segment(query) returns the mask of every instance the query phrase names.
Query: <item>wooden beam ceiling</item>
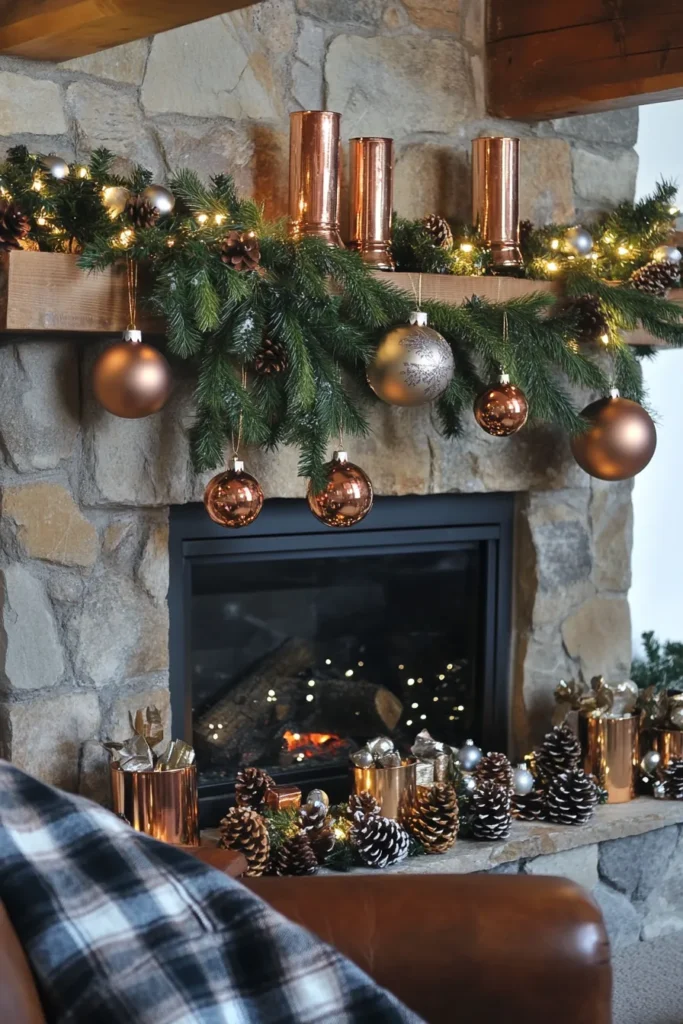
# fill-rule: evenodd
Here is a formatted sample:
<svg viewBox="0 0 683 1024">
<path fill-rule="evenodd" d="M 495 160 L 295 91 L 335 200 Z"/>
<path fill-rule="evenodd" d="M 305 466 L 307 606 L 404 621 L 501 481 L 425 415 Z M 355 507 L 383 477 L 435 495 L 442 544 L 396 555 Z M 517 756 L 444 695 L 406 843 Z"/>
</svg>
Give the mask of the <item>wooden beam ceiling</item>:
<svg viewBox="0 0 683 1024">
<path fill-rule="evenodd" d="M 84 55 L 224 13 L 250 6 L 259 0 L 0 0 L 0 52 L 28 58 L 58 62 Z"/>
<path fill-rule="evenodd" d="M 489 112 L 495 116 L 514 119 L 543 119 L 644 104 L 683 97 L 683 0 L 492 0 L 488 0 L 487 51 Z"/>
</svg>

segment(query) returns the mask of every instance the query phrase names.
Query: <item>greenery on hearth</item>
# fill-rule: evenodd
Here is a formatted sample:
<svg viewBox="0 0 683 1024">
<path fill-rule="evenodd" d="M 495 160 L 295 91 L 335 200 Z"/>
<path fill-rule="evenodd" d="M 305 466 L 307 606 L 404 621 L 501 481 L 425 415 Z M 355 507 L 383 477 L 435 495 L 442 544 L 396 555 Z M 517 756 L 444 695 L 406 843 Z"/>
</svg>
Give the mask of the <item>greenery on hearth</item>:
<svg viewBox="0 0 683 1024">
<path fill-rule="evenodd" d="M 683 688 L 683 643 L 670 641 L 660 642 L 652 630 L 641 634 L 645 657 L 638 657 L 633 660 L 631 674 L 633 679 L 642 690 L 654 685 L 657 692 L 674 688 L 679 690 Z"/>
</svg>

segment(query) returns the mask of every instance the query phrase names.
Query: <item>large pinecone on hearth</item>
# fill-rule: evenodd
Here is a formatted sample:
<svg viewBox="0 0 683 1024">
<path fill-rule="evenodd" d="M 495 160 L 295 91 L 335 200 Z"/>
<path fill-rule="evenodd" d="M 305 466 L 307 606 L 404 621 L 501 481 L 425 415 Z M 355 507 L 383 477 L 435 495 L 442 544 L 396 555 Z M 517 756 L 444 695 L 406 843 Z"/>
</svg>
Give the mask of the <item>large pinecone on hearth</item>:
<svg viewBox="0 0 683 1024">
<path fill-rule="evenodd" d="M 590 295 L 582 295 L 572 300 L 568 307 L 570 312 L 574 313 L 576 317 L 578 340 L 586 343 L 599 341 L 605 335 L 609 336 L 609 325 L 599 299 Z"/>
<path fill-rule="evenodd" d="M 419 787 L 416 803 L 410 813 L 407 825 L 410 832 L 422 845 L 427 854 L 442 854 L 455 843 L 459 826 L 459 813 L 457 797 L 453 786 L 445 783 L 438 783 L 431 787 Z"/>
<path fill-rule="evenodd" d="M 581 761 L 581 746 L 574 733 L 565 723 L 554 727 L 545 737 L 541 745 L 534 751 L 535 773 L 544 785 L 555 776 L 562 772 L 570 771 L 578 767 Z"/>
<path fill-rule="evenodd" d="M 318 869 L 318 862 L 306 832 L 300 832 L 286 840 L 273 856 L 273 866 L 276 874 L 280 876 L 295 876 L 314 875 Z"/>
<path fill-rule="evenodd" d="M 478 783 L 493 782 L 503 787 L 509 792 L 512 788 L 513 770 L 509 760 L 504 754 L 496 752 L 490 752 L 479 761 L 474 770 L 473 774 Z"/>
<path fill-rule="evenodd" d="M 133 226 L 141 229 L 153 227 L 159 219 L 160 213 L 158 209 L 143 196 L 132 196 L 127 202 L 125 208 L 125 215 L 130 221 Z"/>
<path fill-rule="evenodd" d="M 255 372 L 263 376 L 283 373 L 287 368 L 287 356 L 285 348 L 277 342 L 265 337 L 261 348 L 254 358 L 254 368 Z"/>
<path fill-rule="evenodd" d="M 481 783 L 472 794 L 469 806 L 470 817 L 469 822 L 473 838 L 480 840 L 500 840 L 506 838 L 509 834 L 511 823 L 511 805 L 509 791 L 504 787 L 490 781 Z"/>
<path fill-rule="evenodd" d="M 680 285 L 680 265 L 667 261 L 660 262 L 652 261 L 632 273 L 630 280 L 631 285 L 638 290 L 652 295 L 664 297 L 669 289 Z"/>
<path fill-rule="evenodd" d="M 377 800 L 368 790 L 364 792 L 352 794 L 349 799 L 347 807 L 347 817 L 351 820 L 358 821 L 369 815 L 380 815 L 380 806 Z"/>
<path fill-rule="evenodd" d="M 299 819 L 300 827 L 303 831 L 316 830 L 320 829 L 325 823 L 328 813 L 328 808 L 320 801 L 312 803 L 307 803 L 302 806 L 299 813 Z"/>
<path fill-rule="evenodd" d="M 434 246 L 444 249 L 450 249 L 453 245 L 453 238 L 451 229 L 446 219 L 438 215 L 433 214 L 426 217 L 422 223 Z"/>
<path fill-rule="evenodd" d="M 553 823 L 566 825 L 581 825 L 586 823 L 592 816 L 598 797 L 597 787 L 593 779 L 581 769 L 576 768 L 559 774 L 552 778 L 548 786 L 546 797 L 546 817 Z"/>
<path fill-rule="evenodd" d="M 366 865 L 375 868 L 383 868 L 401 861 L 407 856 L 409 847 L 409 835 L 397 821 L 375 814 L 371 814 L 356 821 L 351 831 L 351 838 L 361 858 Z"/>
<path fill-rule="evenodd" d="M 244 233 L 237 231 L 231 231 L 222 242 L 220 253 L 222 261 L 236 270 L 253 270 L 260 264 L 260 248 L 258 239 L 253 232 Z"/>
<path fill-rule="evenodd" d="M 275 787 L 274 781 L 266 771 L 257 767 L 248 767 L 239 771 L 236 776 L 235 789 L 235 798 L 238 805 L 256 810 L 260 810 L 265 804 L 268 792 Z"/>
<path fill-rule="evenodd" d="M 665 795 L 668 799 L 683 800 L 683 758 L 671 758 L 667 766 L 661 770 L 660 775 L 664 788 Z"/>
<path fill-rule="evenodd" d="M 268 864 L 270 851 L 269 837 L 265 823 L 257 811 L 244 807 L 232 807 L 220 823 L 221 847 L 240 851 L 244 854 L 248 865 L 247 876 L 256 877 L 263 874 Z"/>
<path fill-rule="evenodd" d="M 336 841 L 335 835 L 332 827 L 327 824 L 318 829 L 312 829 L 307 831 L 309 842 L 319 864 L 323 864 L 334 848 Z"/>
<path fill-rule="evenodd" d="M 535 787 L 527 795 L 513 795 L 512 802 L 512 812 L 514 817 L 523 821 L 541 820 L 545 815 L 545 793 L 541 788 Z"/>
<path fill-rule="evenodd" d="M 20 241 L 26 237 L 30 230 L 30 220 L 15 203 L 0 198 L 0 251 L 8 251 L 21 248 Z"/>
</svg>

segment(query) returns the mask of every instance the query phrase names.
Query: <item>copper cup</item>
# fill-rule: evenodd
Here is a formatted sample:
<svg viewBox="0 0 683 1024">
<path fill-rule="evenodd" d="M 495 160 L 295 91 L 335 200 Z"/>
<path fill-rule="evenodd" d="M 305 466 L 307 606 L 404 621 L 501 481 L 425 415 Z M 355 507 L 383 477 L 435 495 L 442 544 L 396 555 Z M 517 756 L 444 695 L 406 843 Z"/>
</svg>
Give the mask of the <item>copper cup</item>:
<svg viewBox="0 0 683 1024">
<path fill-rule="evenodd" d="M 653 729 L 649 733 L 649 743 L 647 750 L 652 749 L 656 750 L 660 755 L 661 760 L 660 763 L 661 767 L 666 767 L 673 758 L 683 758 L 683 731 L 679 730 Z"/>
<path fill-rule="evenodd" d="M 483 137 L 472 140 L 473 221 L 483 238 L 491 247 L 493 268 L 514 268 L 522 265 L 522 258 L 519 246 L 519 138 Z"/>
<path fill-rule="evenodd" d="M 328 111 L 301 111 L 290 114 L 289 206 L 290 232 L 293 237 L 312 236 L 321 238 L 332 246 L 344 247 L 340 234 L 339 211 L 340 164 L 340 114 Z"/>
<path fill-rule="evenodd" d="M 167 843 L 194 846 L 200 845 L 196 766 L 160 771 L 126 772 L 115 763 L 111 767 L 111 780 L 114 813 L 122 814 L 135 829 Z"/>
<path fill-rule="evenodd" d="M 394 265 L 389 252 L 393 203 L 393 140 L 389 138 L 352 138 L 349 143 L 350 171 L 349 228 L 349 247 L 359 250 L 364 261 L 377 269 L 393 271 Z"/>
<path fill-rule="evenodd" d="M 415 805 L 417 794 L 417 759 L 413 757 L 403 759 L 401 766 L 385 768 L 377 767 L 363 768 L 353 767 L 353 784 L 355 793 L 370 792 L 378 802 L 383 816 L 401 821 L 405 820 L 411 809 Z"/>
<path fill-rule="evenodd" d="M 638 715 L 626 715 L 615 717 L 594 717 L 579 715 L 579 730 L 584 758 L 584 770 L 589 774 L 593 774 L 608 794 L 608 803 L 622 803 L 634 799 L 639 759 L 639 742 Z"/>
</svg>

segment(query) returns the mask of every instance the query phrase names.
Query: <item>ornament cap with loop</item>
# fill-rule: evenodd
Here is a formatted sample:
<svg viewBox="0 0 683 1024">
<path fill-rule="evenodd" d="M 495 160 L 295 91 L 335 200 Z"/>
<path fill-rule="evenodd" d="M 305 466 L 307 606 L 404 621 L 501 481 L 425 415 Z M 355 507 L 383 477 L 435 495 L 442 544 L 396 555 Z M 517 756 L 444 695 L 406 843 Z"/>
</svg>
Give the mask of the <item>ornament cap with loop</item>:
<svg viewBox="0 0 683 1024">
<path fill-rule="evenodd" d="M 415 310 L 410 312 L 409 317 L 409 323 L 414 326 L 424 327 L 428 325 L 428 316 L 427 312 L 420 310 Z"/>
<path fill-rule="evenodd" d="M 613 399 L 617 399 L 620 398 L 620 392 L 618 388 L 614 387 L 611 387 L 609 393 L 609 397 Z"/>
<path fill-rule="evenodd" d="M 123 333 L 123 341 L 135 344 L 142 344 L 142 334 L 141 330 L 134 328 L 127 328 Z"/>
</svg>

